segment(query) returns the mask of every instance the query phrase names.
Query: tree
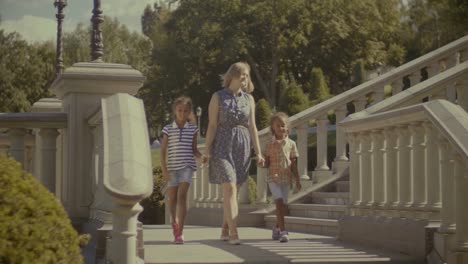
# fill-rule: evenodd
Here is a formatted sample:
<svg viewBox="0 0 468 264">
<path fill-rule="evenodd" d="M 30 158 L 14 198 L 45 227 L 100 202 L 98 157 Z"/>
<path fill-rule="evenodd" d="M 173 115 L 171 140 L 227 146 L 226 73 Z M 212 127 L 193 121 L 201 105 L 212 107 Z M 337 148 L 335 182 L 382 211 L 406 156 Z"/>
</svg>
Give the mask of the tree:
<svg viewBox="0 0 468 264">
<path fill-rule="evenodd" d="M 41 98 L 50 96 L 48 89 L 55 76 L 54 59 L 54 50 L 52 42 L 37 43 L 30 45 L 16 32 L 11 33 L 7 33 L 0 29 L 0 112 L 27 112 L 32 104 Z"/>
<path fill-rule="evenodd" d="M 358 60 L 355 64 L 354 66 L 353 77 L 353 86 L 356 86 L 366 81 L 366 71 L 364 66 L 364 62 L 362 60 Z"/>
<path fill-rule="evenodd" d="M 312 69 L 311 78 L 311 82 L 309 93 L 309 99 L 313 102 L 312 104 L 314 105 L 331 97 L 330 91 L 326 82 L 323 72 L 320 68 L 314 68 Z"/>
<path fill-rule="evenodd" d="M 285 96 L 282 101 L 282 105 L 281 110 L 285 112 L 291 116 L 304 110 L 309 107 L 309 102 L 303 91 L 300 86 L 296 83 L 293 78 L 289 83 L 286 91 Z"/>
<path fill-rule="evenodd" d="M 257 127 L 259 130 L 269 126 L 271 114 L 271 110 L 269 105 L 267 101 L 263 98 L 259 100 L 258 101 L 256 105 L 256 123 Z"/>
</svg>

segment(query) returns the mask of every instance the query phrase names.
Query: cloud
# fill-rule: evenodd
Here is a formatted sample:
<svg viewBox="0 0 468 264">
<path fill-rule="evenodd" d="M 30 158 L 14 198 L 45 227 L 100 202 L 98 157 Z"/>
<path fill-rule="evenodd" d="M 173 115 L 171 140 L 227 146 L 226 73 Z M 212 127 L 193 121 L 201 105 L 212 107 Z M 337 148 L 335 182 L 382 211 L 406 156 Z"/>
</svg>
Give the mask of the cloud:
<svg viewBox="0 0 468 264">
<path fill-rule="evenodd" d="M 25 15 L 21 19 L 15 20 L 7 20 L 3 21 L 0 25 L 6 32 L 11 32 L 15 31 L 19 33 L 26 40 L 31 42 L 36 41 L 44 41 L 51 40 L 55 41 L 56 37 L 56 29 L 57 25 L 55 20 L 41 17 Z"/>
</svg>

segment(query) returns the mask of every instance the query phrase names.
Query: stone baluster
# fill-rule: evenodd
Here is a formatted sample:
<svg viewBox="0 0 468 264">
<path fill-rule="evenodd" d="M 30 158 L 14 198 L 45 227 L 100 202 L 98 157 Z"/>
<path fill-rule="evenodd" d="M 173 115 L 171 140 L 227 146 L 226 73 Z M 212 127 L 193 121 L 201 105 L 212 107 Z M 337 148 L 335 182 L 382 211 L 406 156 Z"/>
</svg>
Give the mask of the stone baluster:
<svg viewBox="0 0 468 264">
<path fill-rule="evenodd" d="M 56 194 L 56 154 L 57 150 L 56 141 L 59 134 L 57 129 L 49 128 L 42 128 L 39 133 L 42 141 L 41 151 L 42 161 L 41 167 L 42 183 L 51 193 Z"/>
<path fill-rule="evenodd" d="M 398 79 L 396 80 L 391 83 L 392 91 L 392 95 L 395 95 L 402 91 L 404 85 L 401 79 Z"/>
<path fill-rule="evenodd" d="M 448 85 L 446 89 L 447 99 L 448 100 L 451 102 L 455 102 L 456 100 L 457 95 L 456 94 L 457 92 L 455 84 L 450 84 L 452 85 Z M 460 53 L 456 52 L 450 56 L 447 60 L 447 69 L 450 68 L 451 68 L 459 64 L 460 62 Z"/>
<path fill-rule="evenodd" d="M 355 112 L 359 112 L 365 109 L 367 102 L 367 100 L 365 96 L 363 97 L 362 97 L 354 101 L 353 100 L 354 107 L 355 105 Z"/>
<path fill-rule="evenodd" d="M 397 134 L 395 128 L 388 128 L 383 131 L 385 139 L 385 156 L 384 160 L 385 182 L 385 192 L 384 190 L 385 197 L 384 199 L 385 203 L 385 207 L 389 208 L 393 208 L 398 206 L 398 189 L 397 150 L 398 149 L 397 142 Z"/>
<path fill-rule="evenodd" d="M 411 165 L 410 161 L 411 155 L 411 140 L 409 130 L 407 126 L 403 125 L 397 127 L 398 139 L 398 183 L 399 195 L 398 199 L 400 208 L 404 209 L 411 206 Z"/>
<path fill-rule="evenodd" d="M 25 140 L 26 130 L 24 129 L 12 129 L 8 131 L 8 135 L 10 140 L 10 156 L 13 157 L 16 161 L 20 162 L 23 168 L 24 168 L 25 155 Z"/>
<path fill-rule="evenodd" d="M 382 130 L 373 130 L 371 135 L 372 143 L 372 151 L 371 155 L 372 163 L 372 175 L 371 175 L 373 195 L 372 203 L 367 204 L 370 205 L 382 205 L 384 202 L 384 186 L 385 178 L 384 180 L 385 175 L 384 166 L 384 155 L 385 151 L 383 148 L 383 141 L 384 139 Z"/>
<path fill-rule="evenodd" d="M 437 132 L 431 122 L 427 121 L 423 123 L 426 135 L 427 135 L 426 146 L 426 168 L 427 182 L 426 186 L 427 202 L 426 207 L 431 210 L 439 211 L 441 207 L 441 185 L 442 187 L 439 171 L 439 152 L 437 144 Z"/>
<path fill-rule="evenodd" d="M 436 61 L 438 62 L 435 62 L 426 67 L 426 70 L 428 74 L 428 78 L 434 77 L 436 75 L 440 73 L 441 69 L 440 61 Z"/>
<path fill-rule="evenodd" d="M 463 48 L 463 49 L 459 51 L 459 63 L 461 63 L 465 62 L 468 58 L 468 48 L 464 47 L 466 48 Z"/>
<path fill-rule="evenodd" d="M 335 110 L 336 122 L 336 156 L 332 167 L 335 174 L 344 170 L 348 163 L 348 158 L 346 154 L 346 137 L 345 133 L 343 129 L 338 123 L 345 118 L 347 113 L 347 109 L 346 105 L 344 105 Z"/>
<path fill-rule="evenodd" d="M 267 203 L 267 169 L 263 168 L 257 167 L 257 183 L 256 187 L 257 195 L 257 204 L 262 204 L 262 205 Z"/>
<path fill-rule="evenodd" d="M 198 173 L 199 175 L 200 166 L 202 166 L 202 162 L 198 162 L 197 166 L 197 170 L 193 173 L 192 179 L 192 183 L 190 187 L 191 191 L 191 195 L 189 197 L 189 203 L 191 207 L 197 200 L 198 196 L 198 180 L 199 178 Z"/>
<path fill-rule="evenodd" d="M 25 166 L 24 170 L 32 174 L 34 173 L 34 157 L 36 145 L 35 138 L 32 134 L 28 134 L 26 135 L 25 136 Z"/>
<path fill-rule="evenodd" d="M 361 184 L 360 161 L 360 136 L 356 133 L 349 133 L 347 137 L 349 144 L 350 148 L 349 152 L 350 160 L 350 203 L 352 206 L 356 206 L 360 205 L 361 201 Z"/>
<path fill-rule="evenodd" d="M 328 166 L 327 161 L 327 146 L 328 124 L 329 122 L 327 114 L 321 116 L 316 120 L 317 126 L 317 164 L 313 174 L 314 181 L 319 182 L 331 176 L 332 174 Z"/>
<path fill-rule="evenodd" d="M 239 187 L 238 194 L 238 200 L 240 204 L 249 204 L 249 194 L 248 181 L 248 177 L 247 180 Z"/>
<path fill-rule="evenodd" d="M 457 260 L 464 260 L 457 263 L 466 263 L 468 260 L 468 211 L 466 208 L 468 201 L 468 168 L 466 164 L 464 164 L 462 158 L 459 154 L 455 154 L 454 161 L 455 192 L 456 203 L 456 244 Z"/>
<path fill-rule="evenodd" d="M 218 195 L 218 191 L 217 193 L 218 187 L 217 189 L 218 184 L 211 184 L 210 201 L 213 202 L 217 202 L 219 198 Z"/>
<path fill-rule="evenodd" d="M 468 112 L 468 77 L 465 77 L 465 79 L 458 80 L 455 86 L 457 94 L 457 104 L 461 107 L 466 111 Z"/>
<path fill-rule="evenodd" d="M 385 97 L 385 93 L 384 92 L 385 86 L 380 86 L 382 87 L 378 87 L 373 93 L 373 105 L 378 103 L 382 101 L 383 101 L 384 97 Z"/>
<path fill-rule="evenodd" d="M 455 219 L 455 201 L 453 171 L 453 167 L 451 163 L 449 155 L 451 152 L 451 148 L 447 140 L 443 136 L 439 135 L 438 143 L 439 149 L 440 164 L 439 169 L 439 174 L 442 180 L 442 217 L 442 222 L 439 231 L 443 233 L 454 233 L 456 228 Z"/>
<path fill-rule="evenodd" d="M 426 177 L 425 152 L 426 145 L 425 142 L 425 132 L 421 122 L 415 122 L 410 124 L 409 128 L 411 133 L 412 141 L 411 162 L 412 162 L 411 166 L 412 184 L 411 182 L 412 190 L 412 203 L 414 207 L 421 208 L 425 208 L 427 203 L 426 202 L 426 187 L 427 181 Z"/>
<path fill-rule="evenodd" d="M 198 189 L 199 191 L 197 199 L 198 202 L 203 202 L 204 200 L 204 193 L 206 190 L 205 186 L 207 185 L 205 183 L 209 180 L 205 176 L 206 165 L 204 166 L 200 166 L 199 170 L 198 171 L 198 176 L 199 187 Z"/>
<path fill-rule="evenodd" d="M 409 87 L 412 87 L 419 83 L 421 81 L 421 77 L 420 70 L 416 70 L 418 71 L 411 73 L 408 77 L 410 81 L 411 86 Z"/>
<path fill-rule="evenodd" d="M 308 168 L 307 164 L 308 156 L 307 150 L 308 152 L 308 123 L 306 122 L 301 124 L 296 127 L 297 137 L 297 145 L 299 154 L 298 163 L 298 170 L 299 176 L 301 180 L 310 180 L 310 178 L 308 174 Z M 318 130 L 317 133 L 318 135 Z"/>
<path fill-rule="evenodd" d="M 368 206 L 373 204 L 372 175 L 372 167 L 371 162 L 372 146 L 370 137 L 369 132 L 360 132 L 359 137 L 360 135 L 361 155 L 360 163 L 361 179 L 361 205 Z"/>
<path fill-rule="evenodd" d="M 217 202 L 220 203 L 223 201 L 223 194 L 222 185 L 220 184 L 218 184 L 216 189 L 217 195 Z"/>
</svg>

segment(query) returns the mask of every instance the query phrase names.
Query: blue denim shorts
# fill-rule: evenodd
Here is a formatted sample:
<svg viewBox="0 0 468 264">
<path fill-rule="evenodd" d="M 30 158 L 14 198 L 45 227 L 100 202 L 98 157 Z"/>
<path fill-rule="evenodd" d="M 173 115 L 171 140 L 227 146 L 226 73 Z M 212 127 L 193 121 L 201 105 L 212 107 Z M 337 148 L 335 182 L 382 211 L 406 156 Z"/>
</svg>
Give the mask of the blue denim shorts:
<svg viewBox="0 0 468 264">
<path fill-rule="evenodd" d="M 191 184 L 194 170 L 193 169 L 189 167 L 185 167 L 185 168 L 178 170 L 173 171 L 169 171 L 169 177 L 168 186 L 170 187 L 174 187 L 179 185 L 179 183 L 184 182 Z"/>
<path fill-rule="evenodd" d="M 289 184 L 285 183 L 279 183 L 270 182 L 268 185 L 271 192 L 274 200 L 281 199 L 283 199 L 283 203 L 287 203 L 289 191 Z"/>
</svg>

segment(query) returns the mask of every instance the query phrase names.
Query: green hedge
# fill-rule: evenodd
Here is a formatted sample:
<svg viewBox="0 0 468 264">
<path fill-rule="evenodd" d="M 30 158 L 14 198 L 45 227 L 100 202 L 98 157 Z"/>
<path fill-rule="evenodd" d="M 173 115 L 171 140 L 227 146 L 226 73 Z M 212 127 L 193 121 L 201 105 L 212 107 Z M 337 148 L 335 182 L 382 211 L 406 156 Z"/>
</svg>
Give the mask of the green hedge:
<svg viewBox="0 0 468 264">
<path fill-rule="evenodd" d="M 140 202 L 141 206 L 145 209 L 139 215 L 138 219 L 144 224 L 165 224 L 165 212 L 164 197 L 160 191 L 162 183 L 162 174 L 161 167 L 158 166 L 153 168 L 153 179 L 154 183 L 153 186 L 153 191 L 150 197 L 145 199 Z"/>
<path fill-rule="evenodd" d="M 31 175 L 22 171 L 19 163 L 0 154 L 0 263 L 80 263 L 84 263 L 79 246 L 84 244 L 87 237 L 78 235 L 61 204 L 52 194 Z"/>
</svg>

